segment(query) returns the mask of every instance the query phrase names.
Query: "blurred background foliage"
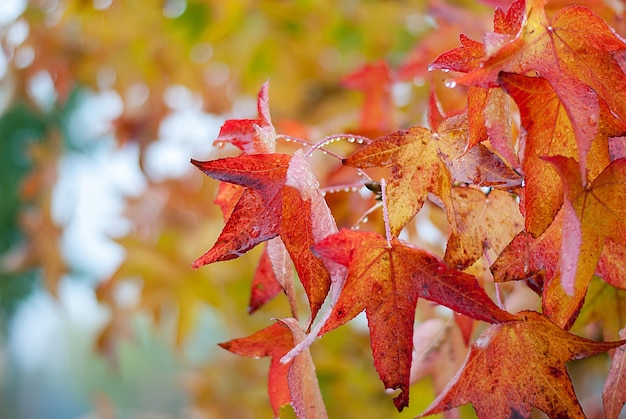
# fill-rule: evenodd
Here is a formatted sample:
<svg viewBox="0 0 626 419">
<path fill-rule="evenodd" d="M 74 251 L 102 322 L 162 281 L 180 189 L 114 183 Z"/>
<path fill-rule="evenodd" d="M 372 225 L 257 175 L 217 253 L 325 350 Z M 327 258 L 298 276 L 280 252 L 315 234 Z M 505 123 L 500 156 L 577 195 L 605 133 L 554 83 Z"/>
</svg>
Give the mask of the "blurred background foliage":
<svg viewBox="0 0 626 419">
<path fill-rule="evenodd" d="M 190 263 L 212 245 L 223 224 L 219 208 L 213 204 L 217 184 L 190 169 L 189 159 L 215 158 L 233 151 L 211 147 L 225 118 L 256 118 L 255 92 L 270 78 L 270 107 L 277 131 L 315 141 L 328 134 L 367 129 L 358 113 L 368 98 L 367 83 L 353 91 L 340 81 L 369 64 L 386 62 L 393 72 L 393 109 L 387 128 L 425 124 L 428 93 L 444 91 L 445 74 L 426 74 L 427 65 L 436 55 L 458 45 L 460 32 L 478 40 L 490 28 L 494 5 L 508 6 L 509 1 L 441 0 L 271 0 L 2 0 L 0 16 L 0 417 L 15 418 L 179 418 L 271 418 L 266 388 L 268 360 L 242 359 L 220 349 L 215 343 L 250 334 L 289 312 L 285 298 L 278 297 L 253 315 L 246 314 L 250 284 L 260 254 L 257 249 L 239 259 L 192 271 Z M 415 383 L 410 408 L 398 415 L 373 370 L 366 330 L 358 323 L 330 334 L 312 350 L 330 417 L 353 418 L 414 417 L 433 399 L 429 378 Z M 623 28 L 624 6 L 619 1 L 588 1 L 614 28 Z M 452 112 L 464 106 L 463 92 L 448 91 L 440 96 L 442 110 Z M 337 214 L 355 212 L 346 199 Z M 320 159 L 320 176 L 330 176 Z M 572 1 L 554 1 L 556 8 Z M 294 414 L 286 407 L 285 418 Z"/>
</svg>

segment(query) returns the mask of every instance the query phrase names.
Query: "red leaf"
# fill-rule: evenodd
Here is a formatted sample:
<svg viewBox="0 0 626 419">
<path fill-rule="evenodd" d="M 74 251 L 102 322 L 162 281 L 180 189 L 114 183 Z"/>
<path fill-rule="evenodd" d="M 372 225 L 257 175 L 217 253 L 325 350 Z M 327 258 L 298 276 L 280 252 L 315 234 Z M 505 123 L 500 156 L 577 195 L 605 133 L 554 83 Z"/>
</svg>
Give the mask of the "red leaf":
<svg viewBox="0 0 626 419">
<path fill-rule="evenodd" d="M 416 303 L 419 297 L 425 298 L 447 306 L 454 310 L 480 320 L 491 322 L 509 321 L 513 316 L 499 309 L 489 298 L 473 276 L 449 268 L 436 257 L 423 250 L 411 246 L 396 239 L 392 240 L 392 245 L 388 248 L 386 238 L 377 233 L 346 230 L 341 231 L 323 240 L 315 246 L 315 253 L 346 266 L 349 271 L 342 292 L 334 306 L 330 317 L 321 331 L 322 335 L 342 325 L 365 309 L 368 320 L 374 363 L 382 381 L 387 388 L 401 389 L 401 393 L 393 400 L 399 411 L 408 405 L 409 378 L 412 353 L 412 337 Z"/>
<path fill-rule="evenodd" d="M 299 419 L 320 418 L 327 418 L 326 410 L 321 396 L 313 362 L 308 350 L 302 352 L 286 365 L 280 362 L 282 356 L 305 336 L 296 319 L 289 318 L 279 320 L 272 325 L 247 337 L 232 340 L 218 345 L 229 351 L 243 356 L 254 357 L 271 357 L 268 381 L 268 388 L 270 400 L 275 417 L 279 418 L 281 406 L 291 403 Z"/>
<path fill-rule="evenodd" d="M 288 251 L 309 299 L 312 319 L 316 316 L 330 288 L 330 277 L 321 261 L 311 253 L 311 246 L 325 235 L 336 230 L 327 207 L 311 174 L 305 171 L 303 158 L 298 154 L 293 158 L 295 162 L 292 166 L 292 156 L 274 153 L 270 154 L 243 155 L 206 162 L 191 161 L 206 174 L 216 179 L 237 184 L 246 187 L 219 237 L 213 247 L 193 263 L 195 268 L 211 263 L 236 258 L 263 242 L 280 235 Z M 296 185 L 296 189 L 288 184 Z"/>
<path fill-rule="evenodd" d="M 598 132 L 599 108 L 598 95 L 619 118 L 626 122 L 626 78 L 612 52 L 626 49 L 626 45 L 604 21 L 587 8 L 576 6 L 564 8 L 548 20 L 544 8 L 546 0 L 517 0 L 512 7 L 518 9 L 525 5 L 524 17 L 520 30 L 513 35 L 497 34 L 485 37 L 484 57 L 476 59 L 478 47 L 462 47 L 455 53 L 460 59 L 471 57 L 472 66 L 461 68 L 468 73 L 456 80 L 460 83 L 485 87 L 492 87 L 498 84 L 498 76 L 502 71 L 525 75 L 535 73 L 545 78 L 561 101 L 564 109 L 572 123 L 572 128 L 578 147 L 578 158 L 581 174 L 585 175 L 587 152 Z M 433 63 L 438 68 L 459 69 L 449 60 L 444 60 L 445 54 Z M 519 13 L 511 13 L 511 21 L 518 20 Z M 510 25 L 500 25 L 501 29 Z"/>
<path fill-rule="evenodd" d="M 239 148 L 246 154 L 250 154 L 271 153 L 275 151 L 276 143 L 276 132 L 272 123 L 269 110 L 269 82 L 265 82 L 258 94 L 257 106 L 259 117 L 258 119 L 242 119 L 228 120 L 224 123 L 216 140 L 215 144 L 219 145 L 225 142 L 231 143 Z"/>
<path fill-rule="evenodd" d="M 271 300 L 283 290 L 283 288 L 276 278 L 273 265 L 268 254 L 268 248 L 266 247 L 261 256 L 259 263 L 252 281 L 250 301 L 248 307 L 248 312 L 251 314 Z"/>
<path fill-rule="evenodd" d="M 368 64 L 356 72 L 351 74 L 344 79 L 342 83 L 345 87 L 362 91 L 365 96 L 364 103 L 361 112 L 359 131 L 367 134 L 376 136 L 388 132 L 393 129 L 394 124 L 391 112 L 392 108 L 392 102 L 391 89 L 393 80 L 393 76 L 386 62 L 382 61 L 375 64 Z"/>
<path fill-rule="evenodd" d="M 486 329 L 472 346 L 464 365 L 447 387 L 420 417 L 434 414 L 469 403 L 473 405 L 479 418 L 531 418 L 531 407 L 536 407 L 551 417 L 584 418 L 584 414 L 577 399 L 565 365 L 567 361 L 593 356 L 605 352 L 626 342 L 595 342 L 566 332 L 539 313 L 527 311 L 518 313 L 516 321 L 492 325 Z"/>
<path fill-rule="evenodd" d="M 192 163 L 209 176 L 219 180 L 240 185 L 247 188 L 242 194 L 217 241 L 213 247 L 193 263 L 194 269 L 210 263 L 236 258 L 261 243 L 274 237 L 279 234 L 282 215 L 282 198 L 281 189 L 284 184 L 288 166 L 291 156 L 280 154 L 264 154 L 262 155 L 243 155 L 236 157 L 203 162 L 192 160 Z"/>
<path fill-rule="evenodd" d="M 280 359 L 285 353 L 294 346 L 294 338 L 290 330 L 281 323 L 277 322 L 270 326 L 244 338 L 235 339 L 219 344 L 222 348 L 239 355 L 251 357 L 271 357 L 268 381 L 268 389 L 270 402 L 274 411 L 274 416 L 279 417 L 281 407 L 291 402 L 291 397 L 287 377 L 290 364 L 281 364 Z"/>
</svg>

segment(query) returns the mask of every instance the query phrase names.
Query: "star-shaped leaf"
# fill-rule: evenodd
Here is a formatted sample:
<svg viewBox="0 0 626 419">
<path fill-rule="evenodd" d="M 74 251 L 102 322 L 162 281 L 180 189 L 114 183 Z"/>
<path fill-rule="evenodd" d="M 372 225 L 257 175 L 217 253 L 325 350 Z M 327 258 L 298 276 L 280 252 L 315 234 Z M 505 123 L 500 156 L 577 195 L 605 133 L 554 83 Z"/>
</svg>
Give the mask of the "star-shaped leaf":
<svg viewBox="0 0 626 419">
<path fill-rule="evenodd" d="M 235 119 L 227 120 L 221 128 L 215 144 L 220 145 L 226 142 L 234 145 L 241 149 L 243 153 L 250 154 L 271 153 L 275 151 L 276 145 L 276 132 L 271 120 L 269 108 L 269 82 L 266 82 L 259 91 L 257 101 L 257 108 L 259 117 L 256 119 Z"/>
<path fill-rule="evenodd" d="M 467 149 L 469 129 L 465 115 L 459 115 L 448 118 L 439 125 L 436 132 L 423 127 L 415 127 L 397 131 L 379 138 L 356 152 L 344 160 L 344 164 L 357 168 L 387 167 L 391 168 L 391 177 L 387 186 L 387 198 L 391 233 L 396 236 L 421 208 L 429 193 L 437 195 L 449 213 L 452 209 L 450 194 L 452 178 L 462 182 L 469 182 L 484 186 L 510 187 L 521 183 L 521 178 L 496 155 L 481 144 Z"/>
<path fill-rule="evenodd" d="M 393 400 L 399 411 L 408 405 L 409 382 L 412 353 L 412 338 L 416 304 L 419 297 L 445 305 L 456 311 L 477 319 L 489 322 L 500 322 L 512 319 L 512 315 L 498 308 L 478 284 L 475 277 L 449 268 L 434 255 L 393 238 L 389 247 L 386 238 L 378 233 L 348 230 L 344 229 L 318 243 L 314 251 L 323 258 L 332 260 L 348 268 L 348 275 L 342 291 L 329 318 L 319 334 L 322 335 L 342 325 L 364 310 L 368 319 L 374 363 L 382 381 L 387 388 L 401 389 L 400 394 Z"/>
<path fill-rule="evenodd" d="M 496 31 L 485 36 L 483 59 L 479 57 L 479 47 L 474 43 L 466 43 L 452 52 L 444 54 L 433 63 L 432 67 L 454 70 L 465 70 L 466 74 L 457 79 L 459 83 L 487 87 L 497 86 L 500 72 L 507 72 L 525 75 L 535 73 L 545 78 L 559 98 L 571 122 L 571 126 L 576 142 L 581 174 L 585 173 L 588 150 L 597 134 L 600 111 L 599 98 L 605 101 L 610 109 L 622 120 L 626 120 L 626 78 L 613 52 L 625 50 L 626 45 L 604 21 L 587 8 L 579 6 L 565 7 L 548 20 L 545 10 L 546 0 L 515 0 L 506 17 L 499 20 L 507 23 L 496 27 Z M 453 63 L 455 57 L 463 57 L 462 62 L 472 64 L 460 66 Z M 523 20 L 519 12 L 524 9 Z M 512 30 L 519 26 L 519 30 Z"/>
<path fill-rule="evenodd" d="M 420 417 L 437 413 L 469 403 L 473 405 L 479 418 L 531 418 L 531 407 L 535 407 L 554 418 L 585 418 L 567 371 L 565 362 L 597 355 L 622 344 L 626 341 L 608 342 L 598 342 L 582 338 L 565 331 L 540 314 L 532 311 L 518 312 L 516 320 L 492 325 L 484 331 L 472 346 L 464 365 L 447 387 Z"/>
<path fill-rule="evenodd" d="M 621 245 L 626 244 L 626 209 L 623 204 L 626 199 L 626 160 L 622 159 L 614 161 L 602 171 L 588 187 L 583 186 L 575 161 L 559 156 L 545 158 L 556 168 L 562 178 L 566 196 L 565 200 L 560 261 L 560 281 L 550 281 L 544 295 L 544 312 L 559 325 L 570 327 L 585 297 L 588 284 L 596 270 L 606 239 Z"/>
<path fill-rule="evenodd" d="M 451 235 L 448 241 L 444 259 L 449 265 L 462 270 L 468 267 L 481 257 L 485 250 L 491 247 L 498 255 L 523 227 L 523 219 L 519 211 L 519 207 L 514 196 L 509 193 L 493 189 L 487 196 L 479 188 L 463 187 L 453 187 L 452 192 L 452 199 L 454 223 L 455 228 L 451 230 Z"/>
<path fill-rule="evenodd" d="M 292 156 L 274 153 L 268 154 L 242 155 L 235 157 L 204 162 L 192 161 L 204 173 L 216 179 L 246 187 L 234 208 L 214 246 L 193 263 L 196 268 L 214 262 L 232 259 L 240 256 L 257 245 L 280 235 L 295 266 L 299 278 L 308 294 L 313 319 L 319 310 L 330 288 L 330 277 L 322 262 L 312 254 L 310 248 L 325 232 L 332 231 L 332 222 L 327 220 L 329 212 L 319 191 L 309 178 L 307 185 L 298 185 L 298 173 L 304 177 L 303 161 L 301 157 L 294 157 L 296 164 L 301 169 L 293 169 Z M 290 170 L 297 173 L 289 176 Z"/>
<path fill-rule="evenodd" d="M 567 111 L 563 102 L 546 79 L 539 77 L 530 77 L 508 73 L 500 73 L 499 82 L 515 101 L 520 111 L 521 123 L 524 128 L 522 166 L 525 181 L 524 198 L 527 231 L 535 236 L 541 234 L 551 222 L 563 202 L 562 189 L 557 171 L 541 157 L 558 155 L 578 159 L 578 149 L 573 126 L 574 122 Z M 586 169 L 590 179 L 594 179 L 609 163 L 607 137 L 622 135 L 626 133 L 626 125 L 615 118 L 604 102 L 599 102 L 599 117 L 597 134 L 588 152 Z"/>
<path fill-rule="evenodd" d="M 279 417 L 281 407 L 291 402 L 299 418 L 326 418 L 327 416 L 324 404 L 321 395 L 311 356 L 308 350 L 303 351 L 288 363 L 284 364 L 280 362 L 282 356 L 304 337 L 304 333 L 295 319 L 287 318 L 278 321 L 270 326 L 244 338 L 234 339 L 218 345 L 229 351 L 243 356 L 256 357 L 271 357 L 271 361 L 268 379 L 268 389 L 270 401 L 276 418 Z"/>
<path fill-rule="evenodd" d="M 357 168 L 386 167 L 391 167 L 391 177 L 387 187 L 387 197 L 390 229 L 393 235 L 397 236 L 408 221 L 410 221 L 421 208 L 430 191 L 446 202 L 448 198 L 451 181 L 448 169 L 438 156 L 438 148 L 432 132 L 426 128 L 420 127 L 413 127 L 408 129 L 397 131 L 379 138 L 356 152 L 344 160 L 344 164 Z"/>
</svg>

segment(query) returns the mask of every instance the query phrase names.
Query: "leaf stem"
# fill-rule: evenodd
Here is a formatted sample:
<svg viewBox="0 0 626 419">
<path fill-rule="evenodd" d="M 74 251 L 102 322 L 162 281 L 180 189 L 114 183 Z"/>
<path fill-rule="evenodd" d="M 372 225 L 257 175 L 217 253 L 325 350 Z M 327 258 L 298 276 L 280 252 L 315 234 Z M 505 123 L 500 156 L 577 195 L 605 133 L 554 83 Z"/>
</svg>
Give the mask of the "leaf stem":
<svg viewBox="0 0 626 419">
<path fill-rule="evenodd" d="M 336 185 L 319 188 L 323 196 L 328 193 L 347 192 L 356 192 L 360 188 L 364 186 L 366 182 L 360 181 L 362 182 L 357 182 L 350 184 Z"/>
<path fill-rule="evenodd" d="M 309 146 L 312 144 L 308 141 L 300 138 L 287 135 L 280 134 L 276 136 L 276 139 L 285 140 L 283 141 L 289 142 L 293 142 L 299 144 L 306 145 L 304 146 Z"/>
<path fill-rule="evenodd" d="M 334 142 L 340 141 L 345 139 L 349 142 L 356 142 L 359 144 L 368 144 L 372 141 L 367 137 L 357 135 L 347 134 L 337 134 L 335 135 L 327 136 L 315 144 L 305 153 L 305 157 L 309 157 L 312 153 L 318 149 L 340 160 L 344 160 L 336 154 L 324 148 L 324 147 Z"/>
<path fill-rule="evenodd" d="M 388 209 L 386 191 L 386 182 L 384 178 L 381 178 L 380 184 L 381 186 L 382 205 L 383 209 L 383 217 L 385 228 L 385 232 L 387 243 L 387 247 L 391 249 L 391 233 L 389 223 Z"/>
<path fill-rule="evenodd" d="M 382 202 L 378 202 L 370 208 L 358 219 L 354 225 L 353 229 L 358 229 L 358 225 L 364 221 L 367 216 L 382 206 Z"/>
</svg>

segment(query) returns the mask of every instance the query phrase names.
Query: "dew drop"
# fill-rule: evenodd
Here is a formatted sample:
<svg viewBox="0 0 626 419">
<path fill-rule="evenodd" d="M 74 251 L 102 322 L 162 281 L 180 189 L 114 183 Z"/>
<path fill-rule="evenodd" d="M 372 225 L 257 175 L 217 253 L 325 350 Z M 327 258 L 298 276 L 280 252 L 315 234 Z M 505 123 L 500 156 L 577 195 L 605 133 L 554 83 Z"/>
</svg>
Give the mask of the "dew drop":
<svg viewBox="0 0 626 419">
<path fill-rule="evenodd" d="M 456 81 L 452 80 L 447 80 L 449 81 L 445 81 L 444 84 L 447 88 L 455 88 L 457 84 Z"/>
<path fill-rule="evenodd" d="M 322 197 L 326 196 L 326 191 L 321 191 L 321 195 Z"/>
<path fill-rule="evenodd" d="M 591 126 L 596 126 L 597 124 L 597 118 L 594 116 L 589 116 L 588 120 L 588 124 Z"/>
<path fill-rule="evenodd" d="M 214 141 L 214 146 L 218 147 L 219 148 L 223 148 L 224 146 L 224 142 L 220 141 L 216 141 L 215 143 Z"/>
<path fill-rule="evenodd" d="M 350 138 L 347 139 L 348 142 L 353 143 L 355 142 L 355 138 L 350 137 Z"/>
<path fill-rule="evenodd" d="M 363 143 L 363 139 L 359 138 L 357 138 L 356 141 L 358 144 L 362 144 Z"/>
<path fill-rule="evenodd" d="M 367 223 L 369 221 L 368 217 L 364 217 L 362 220 L 362 223 Z"/>
<path fill-rule="evenodd" d="M 448 70 L 450 69 L 444 68 L 440 70 L 443 71 L 441 72 L 447 73 L 451 70 Z"/>
</svg>

